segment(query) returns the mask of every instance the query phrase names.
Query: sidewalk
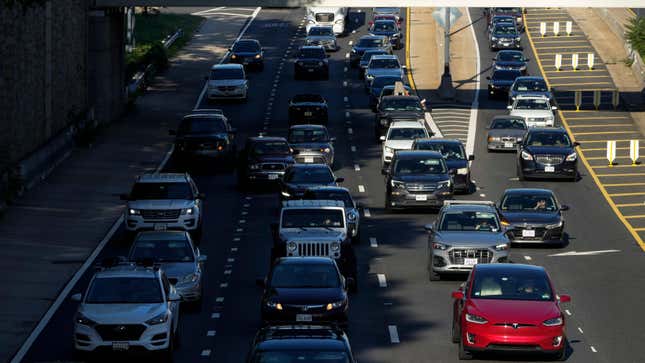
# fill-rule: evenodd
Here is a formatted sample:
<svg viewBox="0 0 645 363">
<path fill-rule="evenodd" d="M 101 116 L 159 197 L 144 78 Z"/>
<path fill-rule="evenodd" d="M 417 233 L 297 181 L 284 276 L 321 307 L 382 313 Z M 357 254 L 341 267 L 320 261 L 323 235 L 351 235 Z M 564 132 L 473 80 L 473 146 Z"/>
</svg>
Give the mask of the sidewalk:
<svg viewBox="0 0 645 363">
<path fill-rule="evenodd" d="M 0 361 L 8 361 L 33 329 L 67 282 L 92 252 L 122 211 L 122 204 L 117 195 L 130 190 L 135 175 L 157 168 L 170 146 L 167 130 L 183 115 L 191 110 L 201 90 L 205 71 L 224 54 L 246 19 L 235 18 L 225 22 L 206 20 L 197 36 L 171 61 L 171 68 L 157 78 L 146 94 L 137 101 L 136 110 L 104 131 L 91 149 L 78 149 L 43 182 L 10 207 L 0 221 L 0 282 L 3 286 L 0 296 Z"/>
</svg>

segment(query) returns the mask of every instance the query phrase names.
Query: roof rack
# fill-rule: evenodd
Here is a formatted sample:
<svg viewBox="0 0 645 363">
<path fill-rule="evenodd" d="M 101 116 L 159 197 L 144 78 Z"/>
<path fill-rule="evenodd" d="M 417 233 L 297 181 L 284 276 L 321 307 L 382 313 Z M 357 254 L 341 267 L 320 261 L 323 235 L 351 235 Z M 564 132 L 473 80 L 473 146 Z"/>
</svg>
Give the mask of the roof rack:
<svg viewBox="0 0 645 363">
<path fill-rule="evenodd" d="M 291 200 L 283 201 L 282 204 L 283 207 L 340 207 L 344 208 L 344 202 L 337 200 L 327 200 L 305 199 L 297 199 L 295 200 Z"/>
<path fill-rule="evenodd" d="M 491 201 L 471 200 L 444 200 L 443 204 L 444 206 L 459 205 L 485 205 L 494 207 L 496 206 L 495 202 Z"/>
</svg>

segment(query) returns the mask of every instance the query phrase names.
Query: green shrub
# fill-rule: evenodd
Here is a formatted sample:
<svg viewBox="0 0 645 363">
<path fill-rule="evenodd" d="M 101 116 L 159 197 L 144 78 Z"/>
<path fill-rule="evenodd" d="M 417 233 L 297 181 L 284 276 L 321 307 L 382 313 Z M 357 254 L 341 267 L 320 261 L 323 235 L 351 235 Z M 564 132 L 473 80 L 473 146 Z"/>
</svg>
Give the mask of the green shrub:
<svg viewBox="0 0 645 363">
<path fill-rule="evenodd" d="M 632 19 L 630 23 L 627 27 L 627 38 L 631 44 L 634 50 L 638 52 L 642 58 L 645 58 L 645 18 L 638 16 Z"/>
</svg>

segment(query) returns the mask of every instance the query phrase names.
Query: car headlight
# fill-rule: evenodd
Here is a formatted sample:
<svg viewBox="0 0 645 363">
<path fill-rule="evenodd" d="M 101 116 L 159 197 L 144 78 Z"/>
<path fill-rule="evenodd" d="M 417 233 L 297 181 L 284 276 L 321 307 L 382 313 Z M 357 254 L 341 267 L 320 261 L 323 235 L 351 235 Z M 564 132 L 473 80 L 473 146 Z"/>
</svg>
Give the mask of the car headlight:
<svg viewBox="0 0 645 363">
<path fill-rule="evenodd" d="M 199 278 L 200 275 L 195 273 L 190 273 L 182 278 L 178 283 L 192 283 L 196 282 Z"/>
<path fill-rule="evenodd" d="M 321 147 L 320 152 L 329 153 L 331 152 L 331 149 L 328 147 L 324 148 L 322 148 Z"/>
<path fill-rule="evenodd" d="M 468 174 L 468 170 L 470 170 L 466 167 L 464 168 L 458 168 L 457 170 L 457 174 L 464 175 Z"/>
<path fill-rule="evenodd" d="M 342 17 L 341 19 L 337 19 L 334 23 L 335 24 L 342 24 L 344 23 L 344 19 Z"/>
<path fill-rule="evenodd" d="M 292 252 L 296 250 L 297 248 L 297 244 L 294 242 L 289 242 L 287 245 L 287 247 L 288 251 Z"/>
<path fill-rule="evenodd" d="M 550 117 L 546 118 L 546 125 L 549 126 L 553 126 L 554 124 L 554 119 L 553 117 Z"/>
<path fill-rule="evenodd" d="M 558 223 L 550 224 L 545 225 L 545 228 L 548 229 L 553 229 L 562 227 L 563 223 L 563 222 L 561 219 Z"/>
<path fill-rule="evenodd" d="M 323 66 L 323 62 L 321 61 L 319 61 L 318 64 L 318 66 Z"/>
<path fill-rule="evenodd" d="M 283 310 L 283 308 L 281 304 L 276 302 L 267 302 L 266 305 L 267 307 L 278 310 Z"/>
<path fill-rule="evenodd" d="M 501 137 L 499 137 L 489 136 L 488 139 L 489 142 L 501 141 Z"/>
<path fill-rule="evenodd" d="M 501 243 L 503 244 L 499 244 L 494 247 L 496 251 L 504 251 L 509 249 L 509 244 L 507 243 Z"/>
<path fill-rule="evenodd" d="M 253 170 L 257 170 L 260 169 L 260 165 L 258 164 L 250 164 L 249 167 L 249 169 Z"/>
<path fill-rule="evenodd" d="M 137 209 L 129 208 L 128 211 L 128 215 L 140 215 L 141 213 L 141 211 Z"/>
<path fill-rule="evenodd" d="M 305 64 L 301 61 L 299 61 L 296 63 L 300 66 L 303 66 Z"/>
<path fill-rule="evenodd" d="M 480 324 L 486 324 L 488 321 L 484 318 L 480 316 L 472 314 L 468 314 L 467 312 L 466 317 L 466 321 L 473 323 Z"/>
<path fill-rule="evenodd" d="M 184 215 L 190 215 L 194 214 L 195 210 L 192 206 L 191 208 L 186 208 L 182 209 L 181 214 Z"/>
<path fill-rule="evenodd" d="M 504 69 L 504 67 L 497 64 L 495 64 L 494 68 L 498 70 Z"/>
<path fill-rule="evenodd" d="M 348 220 L 353 222 L 354 220 L 355 222 L 357 218 L 357 214 L 354 212 L 349 212 L 347 215 Z"/>
<path fill-rule="evenodd" d="M 401 181 L 391 180 L 391 186 L 396 189 L 405 189 L 405 183 Z"/>
<path fill-rule="evenodd" d="M 340 243 L 338 242 L 332 242 L 330 246 L 330 250 L 332 251 L 336 251 L 340 250 Z"/>
<path fill-rule="evenodd" d="M 385 148 L 384 146 L 385 153 L 394 153 L 394 149 L 386 146 Z"/>
<path fill-rule="evenodd" d="M 86 316 L 79 312 L 80 313 L 77 313 L 74 319 L 77 324 L 85 325 L 88 326 L 92 326 L 96 325 L 96 322 L 86 317 Z"/>
<path fill-rule="evenodd" d="M 397 38 L 401 35 L 398 33 L 394 33 L 396 34 L 392 34 L 391 37 L 393 38 Z"/>
<path fill-rule="evenodd" d="M 291 194 L 287 192 L 283 191 L 281 191 L 281 195 L 285 197 L 291 197 Z"/>
<path fill-rule="evenodd" d="M 522 151 L 521 154 L 521 158 L 525 160 L 533 160 L 533 158 L 531 154 L 525 151 Z"/>
<path fill-rule="evenodd" d="M 574 152 L 570 154 L 566 157 L 566 161 L 575 161 L 577 158 L 577 154 L 578 153 Z"/>
<path fill-rule="evenodd" d="M 232 54 L 231 57 L 231 59 L 235 59 L 238 57 L 234 54 Z"/>
<path fill-rule="evenodd" d="M 315 24 L 315 20 L 309 19 L 308 22 L 308 24 Z"/>
<path fill-rule="evenodd" d="M 357 53 L 357 50 L 353 48 L 351 49 L 351 53 Z"/>
<path fill-rule="evenodd" d="M 149 325 L 156 325 L 165 323 L 168 319 L 169 315 L 167 312 L 164 312 L 146 321 L 145 323 Z"/>
<path fill-rule="evenodd" d="M 514 39 L 518 42 L 520 42 L 521 41 L 521 37 L 517 37 Z"/>
<path fill-rule="evenodd" d="M 492 37 L 491 38 L 492 41 L 497 41 L 498 39 L 498 38 L 494 36 Z"/>
<path fill-rule="evenodd" d="M 450 179 L 446 180 L 438 182 L 437 187 L 439 189 L 443 188 L 447 188 L 451 186 L 452 183 Z"/>
<path fill-rule="evenodd" d="M 388 124 L 388 120 L 387 118 L 384 118 L 380 119 L 380 124 L 385 126 L 386 125 Z"/>
<path fill-rule="evenodd" d="M 522 65 L 519 69 L 521 70 L 519 71 L 525 71 L 527 68 L 525 64 L 523 67 Z"/>
<path fill-rule="evenodd" d="M 433 242 L 432 247 L 436 250 L 446 250 L 450 247 L 448 245 L 441 243 L 437 242 Z"/>
<path fill-rule="evenodd" d="M 365 75 L 366 80 L 368 81 L 372 81 L 374 78 L 374 76 L 368 73 L 368 74 Z"/>
<path fill-rule="evenodd" d="M 546 326 L 550 327 L 563 325 L 564 322 L 562 316 L 546 320 L 543 323 L 544 326 Z"/>
<path fill-rule="evenodd" d="M 336 309 L 340 308 L 346 304 L 346 300 L 341 300 L 327 304 L 326 309 L 328 311 L 333 310 L 331 309 Z"/>
<path fill-rule="evenodd" d="M 261 54 L 256 54 L 255 57 L 256 59 L 260 59 L 261 58 Z"/>
</svg>

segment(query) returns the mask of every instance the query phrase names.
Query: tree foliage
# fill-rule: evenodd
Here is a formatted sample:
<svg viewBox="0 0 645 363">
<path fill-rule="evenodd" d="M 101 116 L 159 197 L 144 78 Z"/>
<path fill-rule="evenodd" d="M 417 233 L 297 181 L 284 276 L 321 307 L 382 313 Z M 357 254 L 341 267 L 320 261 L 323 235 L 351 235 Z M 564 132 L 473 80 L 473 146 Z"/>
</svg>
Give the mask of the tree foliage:
<svg viewBox="0 0 645 363">
<path fill-rule="evenodd" d="M 632 48 L 638 52 L 642 58 L 645 58 L 645 17 L 638 16 L 633 18 L 627 26 L 627 38 L 632 46 Z"/>
</svg>

